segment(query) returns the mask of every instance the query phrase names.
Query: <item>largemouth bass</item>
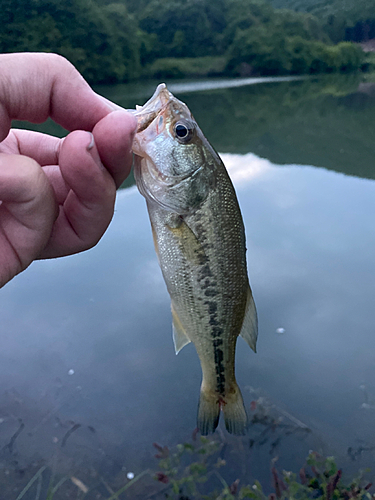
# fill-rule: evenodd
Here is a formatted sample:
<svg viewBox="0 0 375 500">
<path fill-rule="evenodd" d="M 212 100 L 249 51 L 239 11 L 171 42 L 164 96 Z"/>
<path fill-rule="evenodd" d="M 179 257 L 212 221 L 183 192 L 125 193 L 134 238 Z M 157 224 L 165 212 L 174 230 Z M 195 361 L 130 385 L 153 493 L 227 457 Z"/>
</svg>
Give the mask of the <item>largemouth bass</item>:
<svg viewBox="0 0 375 500">
<path fill-rule="evenodd" d="M 257 336 L 257 316 L 247 273 L 244 226 L 235 192 L 224 165 L 197 125 L 187 106 L 175 98 L 162 83 L 144 106 L 137 106 L 138 128 L 133 145 L 135 178 L 139 191 L 146 199 L 156 251 L 162 272 L 171 300 L 174 345 L 177 354 L 189 341 L 194 343 L 202 368 L 202 381 L 198 411 L 197 425 L 202 436 L 214 432 L 222 409 L 226 428 L 231 433 L 243 436 L 247 427 L 247 416 L 241 393 L 235 378 L 235 351 L 238 334 L 242 336 L 255 352 Z"/>
</svg>

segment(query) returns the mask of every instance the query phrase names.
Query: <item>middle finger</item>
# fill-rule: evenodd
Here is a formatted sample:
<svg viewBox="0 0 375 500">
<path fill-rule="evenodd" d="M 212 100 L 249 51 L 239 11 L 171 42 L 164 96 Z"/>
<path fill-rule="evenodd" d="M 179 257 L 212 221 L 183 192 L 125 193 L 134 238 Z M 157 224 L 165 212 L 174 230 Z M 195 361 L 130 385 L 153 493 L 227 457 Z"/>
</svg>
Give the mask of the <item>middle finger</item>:
<svg viewBox="0 0 375 500">
<path fill-rule="evenodd" d="M 11 154 L 21 154 L 32 158 L 42 166 L 49 165 L 58 165 L 59 153 L 63 139 L 38 132 L 20 129 L 11 129 L 7 137 L 0 144 L 0 152 Z"/>
</svg>

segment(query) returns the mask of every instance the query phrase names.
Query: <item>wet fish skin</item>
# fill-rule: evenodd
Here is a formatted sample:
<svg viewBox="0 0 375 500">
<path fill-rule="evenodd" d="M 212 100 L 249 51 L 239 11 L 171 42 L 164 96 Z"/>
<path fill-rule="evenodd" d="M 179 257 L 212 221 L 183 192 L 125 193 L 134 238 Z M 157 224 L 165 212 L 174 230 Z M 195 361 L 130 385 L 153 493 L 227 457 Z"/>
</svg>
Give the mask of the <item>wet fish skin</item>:
<svg viewBox="0 0 375 500">
<path fill-rule="evenodd" d="M 204 435 L 214 432 L 222 409 L 227 430 L 231 433 L 241 435 L 246 432 L 247 418 L 241 393 L 235 378 L 235 350 L 238 335 L 242 335 L 255 351 L 257 335 L 257 315 L 247 275 L 244 225 L 234 189 L 224 166 L 219 157 L 205 138 L 185 104 L 176 99 L 162 83 L 148 103 L 138 109 L 136 114 L 139 124 L 133 148 L 135 155 L 135 175 L 138 188 L 146 199 L 157 255 L 172 303 L 173 333 L 176 353 L 190 341 L 194 343 L 202 368 L 202 381 L 197 420 L 198 430 Z"/>
</svg>

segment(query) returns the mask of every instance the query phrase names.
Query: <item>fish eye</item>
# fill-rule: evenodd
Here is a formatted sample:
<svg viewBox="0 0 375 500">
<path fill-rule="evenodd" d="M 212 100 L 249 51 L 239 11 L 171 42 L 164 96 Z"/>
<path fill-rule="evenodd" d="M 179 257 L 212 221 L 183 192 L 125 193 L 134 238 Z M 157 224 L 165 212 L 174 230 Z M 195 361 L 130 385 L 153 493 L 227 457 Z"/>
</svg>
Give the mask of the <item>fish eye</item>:
<svg viewBox="0 0 375 500">
<path fill-rule="evenodd" d="M 194 129 L 193 126 L 187 123 L 181 121 L 176 123 L 174 130 L 176 137 L 180 142 L 185 143 L 189 142 L 193 134 Z"/>
<path fill-rule="evenodd" d="M 185 125 L 181 124 L 177 124 L 175 129 L 176 133 L 176 134 L 179 138 L 183 138 L 187 137 L 187 136 L 189 132 L 188 128 Z"/>
</svg>

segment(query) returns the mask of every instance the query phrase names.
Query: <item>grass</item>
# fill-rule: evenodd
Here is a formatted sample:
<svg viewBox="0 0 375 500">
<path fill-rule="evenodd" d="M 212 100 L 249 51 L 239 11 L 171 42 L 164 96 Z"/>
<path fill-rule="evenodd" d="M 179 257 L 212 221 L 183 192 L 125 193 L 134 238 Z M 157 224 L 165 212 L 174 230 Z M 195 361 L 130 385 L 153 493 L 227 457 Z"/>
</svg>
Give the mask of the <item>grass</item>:
<svg viewBox="0 0 375 500">
<path fill-rule="evenodd" d="M 44 478 L 43 475 L 45 472 L 49 473 L 48 466 L 42 466 L 29 481 L 17 497 L 16 500 L 24 500 L 28 494 L 27 498 L 37 500 L 53 500 L 60 491 L 64 483 L 69 482 L 75 486 L 76 486 L 76 500 L 83 500 L 90 491 L 90 488 L 74 476 L 66 476 L 62 478 L 53 486 L 53 479 L 48 477 Z M 145 470 L 128 482 L 115 492 L 105 499 L 108 500 L 119 500 L 121 494 L 125 493 L 130 488 L 143 477 L 152 473 L 149 470 Z M 42 498 L 41 494 L 43 487 L 48 483 L 46 495 Z M 69 499 L 74 499 L 70 495 Z M 33 492 L 35 496 L 31 496 Z M 46 476 L 51 474 L 45 474 Z M 35 482 L 36 484 L 34 489 Z"/>
<path fill-rule="evenodd" d="M 42 466 L 36 473 L 29 481 L 25 487 L 20 493 L 15 500 L 22 500 L 25 496 L 32 488 L 35 482 L 36 483 L 35 500 L 41 500 L 41 493 L 43 485 L 43 473 L 47 470 L 47 466 Z M 52 500 L 55 494 L 60 488 L 64 482 L 68 479 L 68 477 L 64 477 L 59 480 L 55 486 L 52 486 L 50 479 L 48 489 L 47 491 L 46 500 Z"/>
</svg>

